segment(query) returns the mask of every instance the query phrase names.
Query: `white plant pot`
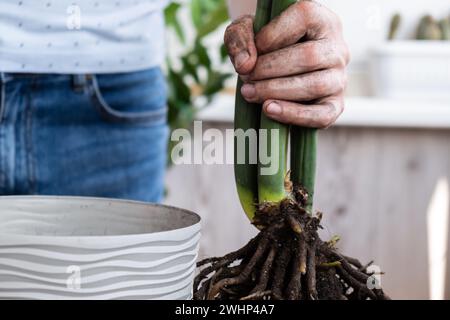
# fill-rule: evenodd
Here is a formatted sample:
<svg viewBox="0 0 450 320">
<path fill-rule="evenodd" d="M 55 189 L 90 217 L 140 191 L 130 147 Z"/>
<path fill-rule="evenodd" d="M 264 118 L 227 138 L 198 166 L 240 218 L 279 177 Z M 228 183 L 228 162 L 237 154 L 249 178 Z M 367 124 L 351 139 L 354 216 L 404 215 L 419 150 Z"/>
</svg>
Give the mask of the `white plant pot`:
<svg viewBox="0 0 450 320">
<path fill-rule="evenodd" d="M 69 197 L 0 197 L 0 299 L 190 299 L 200 236 L 200 217 L 194 213 L 170 207 L 131 201 Z"/>
<path fill-rule="evenodd" d="M 375 95 L 384 98 L 415 99 L 434 99 L 439 100 L 450 99 L 450 42 L 446 41 L 394 41 L 387 42 L 373 49 L 371 56 L 371 81 Z"/>
</svg>

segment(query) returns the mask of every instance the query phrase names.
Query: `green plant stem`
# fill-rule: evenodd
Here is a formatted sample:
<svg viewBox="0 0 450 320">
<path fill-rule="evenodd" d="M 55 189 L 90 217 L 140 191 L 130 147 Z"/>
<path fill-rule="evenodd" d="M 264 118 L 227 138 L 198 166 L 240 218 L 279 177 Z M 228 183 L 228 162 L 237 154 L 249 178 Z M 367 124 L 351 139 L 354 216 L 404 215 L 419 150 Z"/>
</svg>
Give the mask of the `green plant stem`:
<svg viewBox="0 0 450 320">
<path fill-rule="evenodd" d="M 315 184 L 316 167 L 317 142 L 318 138 L 317 129 L 292 126 L 290 130 L 291 136 L 291 157 L 290 161 L 291 165 L 291 180 L 295 186 L 304 188 L 308 194 L 306 205 L 306 210 L 312 212 L 313 208 L 313 204 Z M 285 10 L 291 5 L 298 1 L 292 0 L 274 0 L 272 7 L 272 19 Z"/>
<path fill-rule="evenodd" d="M 255 33 L 257 33 L 270 21 L 271 13 L 271 9 L 273 0 L 258 0 L 254 23 L 254 29 Z"/>
<path fill-rule="evenodd" d="M 317 149 L 318 133 L 317 129 L 293 126 L 291 129 L 291 180 L 296 187 L 302 187 L 307 191 L 308 195 L 305 208 L 307 211 L 311 213 L 313 209 L 313 204 L 315 184 L 316 168 L 316 159 Z"/>
<path fill-rule="evenodd" d="M 256 205 L 258 202 L 258 187 L 257 183 L 258 169 L 257 163 L 250 163 L 250 154 L 253 149 L 250 141 L 246 140 L 244 150 L 237 150 L 238 145 L 238 141 L 235 137 L 235 153 L 234 151 L 235 163 L 234 168 L 236 185 L 240 201 L 243 208 L 250 220 L 252 220 L 256 211 Z M 240 129 L 244 131 L 251 130 L 258 132 L 261 114 L 261 106 L 249 103 L 241 96 L 241 90 L 243 83 L 239 77 L 237 84 L 235 107 L 235 130 Z M 272 4 L 272 0 L 258 0 L 257 9 L 254 24 L 255 33 L 270 21 L 270 13 Z M 238 152 L 246 152 L 245 163 L 238 163 Z"/>
<path fill-rule="evenodd" d="M 273 0 L 272 7 L 271 15 L 272 19 L 273 19 L 278 16 L 284 11 L 291 5 L 299 1 L 295 0 Z"/>
<path fill-rule="evenodd" d="M 274 145 L 275 155 L 269 153 L 271 159 L 277 159 L 275 164 L 279 168 L 274 175 L 267 175 L 262 172 L 269 166 L 275 165 L 273 162 L 268 165 L 259 164 L 258 185 L 259 202 L 278 202 L 282 200 L 286 197 L 285 184 L 284 184 L 286 172 L 287 160 L 287 149 L 289 133 L 289 126 L 270 119 L 262 112 L 260 128 L 267 131 L 267 150 L 270 151 Z M 296 0 L 272 0 L 271 19 L 273 19 L 279 15 L 292 4 L 296 2 Z M 278 136 L 276 140 L 273 140 L 271 133 L 274 130 L 278 131 Z"/>
</svg>

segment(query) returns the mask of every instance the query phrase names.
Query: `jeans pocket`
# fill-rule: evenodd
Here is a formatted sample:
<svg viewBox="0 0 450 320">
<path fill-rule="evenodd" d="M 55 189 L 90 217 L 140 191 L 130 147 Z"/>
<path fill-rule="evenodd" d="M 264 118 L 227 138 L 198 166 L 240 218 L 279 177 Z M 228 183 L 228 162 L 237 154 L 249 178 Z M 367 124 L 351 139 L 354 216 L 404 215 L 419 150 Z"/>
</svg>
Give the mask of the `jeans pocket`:
<svg viewBox="0 0 450 320">
<path fill-rule="evenodd" d="M 93 105 L 97 110 L 105 121 L 113 123 L 153 125 L 167 124 L 167 92 L 165 79 L 160 68 L 153 68 L 147 70 L 135 72 L 116 74 L 92 75 L 90 83 L 90 94 Z"/>
</svg>

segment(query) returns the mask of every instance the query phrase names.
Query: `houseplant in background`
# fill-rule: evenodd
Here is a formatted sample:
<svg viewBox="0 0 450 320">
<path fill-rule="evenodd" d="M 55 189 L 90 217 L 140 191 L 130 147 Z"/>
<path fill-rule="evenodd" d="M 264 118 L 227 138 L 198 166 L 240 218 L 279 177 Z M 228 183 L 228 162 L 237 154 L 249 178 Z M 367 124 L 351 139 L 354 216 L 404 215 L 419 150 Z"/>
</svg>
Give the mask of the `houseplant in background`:
<svg viewBox="0 0 450 320">
<path fill-rule="evenodd" d="M 407 19 L 400 19 L 399 12 L 391 20 L 388 41 L 381 43 L 372 50 L 371 61 L 371 79 L 374 95 L 379 97 L 391 99 L 402 99 L 406 100 L 417 99 L 423 100 L 425 106 L 432 100 L 442 100 L 446 103 L 450 98 L 450 75 L 448 71 L 450 67 L 450 17 L 447 13 L 441 16 L 426 14 L 418 21 L 412 21 L 413 30 L 412 34 L 399 36 L 400 31 L 408 30 Z"/>
<path fill-rule="evenodd" d="M 352 299 L 358 300 L 362 299 L 383 300 L 388 298 L 377 284 L 377 279 L 368 269 L 369 265 L 363 265 L 356 259 L 343 256 L 336 248 L 337 236 L 326 242 L 321 240 L 318 234 L 322 215 L 313 213 L 313 198 L 315 178 L 317 133 L 315 129 L 286 126 L 268 119 L 260 111 L 261 107 L 248 104 L 241 96 L 239 88 L 243 83 L 238 79 L 238 89 L 236 95 L 235 128 L 245 130 L 274 129 L 279 131 L 278 139 L 273 138 L 266 144 L 275 145 L 279 164 L 276 174 L 264 175 L 264 164 L 251 165 L 247 158 L 244 165 L 235 160 L 235 171 L 237 187 L 243 209 L 253 224 L 262 231 L 244 247 L 223 257 L 206 259 L 197 263 L 202 268 L 194 283 L 194 299 L 239 299 L 243 300 L 274 299 L 304 300 L 327 299 L 343 300 Z M 296 1 L 292 0 L 259 0 L 254 25 L 256 32 Z M 291 174 L 286 172 L 287 146 L 289 131 L 291 135 Z M 250 141 L 245 146 L 245 154 L 249 155 L 251 151 Z"/>
<path fill-rule="evenodd" d="M 212 34 L 229 19 L 225 0 L 191 0 L 189 1 L 172 1 L 165 11 L 166 24 L 169 30 L 173 31 L 178 40 L 182 45 L 182 51 L 179 55 L 167 57 L 166 64 L 167 79 L 169 88 L 169 95 L 168 99 L 169 113 L 168 119 L 171 131 L 178 128 L 190 128 L 197 112 L 208 105 L 217 93 L 223 89 L 225 82 L 232 74 L 220 71 L 219 66 L 214 65 L 212 55 L 216 53 L 220 56 L 219 63 L 224 63 L 227 57 L 223 44 L 219 52 L 214 52 L 205 45 L 205 39 Z M 182 8 L 188 8 L 190 19 L 192 23 L 193 34 L 188 34 L 186 26 L 181 24 L 180 19 Z M 169 155 L 174 145 L 169 141 Z M 187 39 L 193 36 L 193 41 Z"/>
</svg>

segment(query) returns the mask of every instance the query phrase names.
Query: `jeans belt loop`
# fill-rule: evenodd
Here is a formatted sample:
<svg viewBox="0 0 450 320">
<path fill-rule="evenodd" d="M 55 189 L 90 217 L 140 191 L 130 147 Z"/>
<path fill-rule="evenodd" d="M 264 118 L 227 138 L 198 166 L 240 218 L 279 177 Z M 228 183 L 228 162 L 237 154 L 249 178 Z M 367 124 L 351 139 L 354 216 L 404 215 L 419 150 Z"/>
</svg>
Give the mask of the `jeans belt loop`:
<svg viewBox="0 0 450 320">
<path fill-rule="evenodd" d="M 74 91 L 77 92 L 84 92 L 87 90 L 89 82 L 92 76 L 89 74 L 76 74 L 72 76 L 72 86 Z"/>
<path fill-rule="evenodd" d="M 7 77 L 6 73 L 2 72 L 0 72 L 0 80 L 1 84 L 3 84 L 7 82 Z"/>
</svg>

